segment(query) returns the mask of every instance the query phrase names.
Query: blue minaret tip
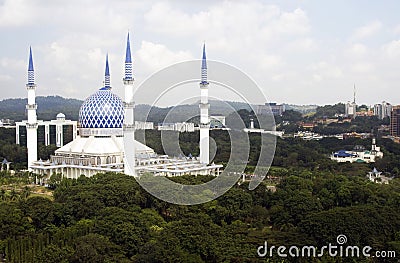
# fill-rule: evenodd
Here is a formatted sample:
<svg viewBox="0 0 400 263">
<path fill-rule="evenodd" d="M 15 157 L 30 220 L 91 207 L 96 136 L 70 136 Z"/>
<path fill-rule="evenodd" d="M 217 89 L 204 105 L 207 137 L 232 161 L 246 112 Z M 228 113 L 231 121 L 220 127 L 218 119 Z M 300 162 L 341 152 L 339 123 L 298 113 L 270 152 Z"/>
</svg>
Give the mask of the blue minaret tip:
<svg viewBox="0 0 400 263">
<path fill-rule="evenodd" d="M 105 73 L 104 88 L 101 88 L 107 90 L 111 89 L 110 82 L 110 78 L 109 65 L 108 58 L 108 54 L 107 52 L 106 59 Z"/>
<path fill-rule="evenodd" d="M 203 45 L 202 66 L 201 64 L 201 84 L 206 85 L 208 84 L 207 77 L 207 64 L 206 59 L 205 42 Z"/>
<path fill-rule="evenodd" d="M 106 59 L 106 63 L 105 72 L 105 76 L 110 76 L 109 69 L 108 54 L 107 52 Z"/>
<path fill-rule="evenodd" d="M 202 69 L 207 69 L 206 57 L 205 42 L 203 45 L 202 63 Z"/>
<path fill-rule="evenodd" d="M 132 63 L 131 55 L 130 42 L 130 38 L 129 33 L 128 31 L 127 39 L 126 54 L 125 64 L 126 63 Z"/>
<path fill-rule="evenodd" d="M 28 71 L 34 71 L 33 61 L 32 54 L 32 50 L 30 45 L 29 53 L 30 51 L 29 56 L 29 60 Z"/>
</svg>

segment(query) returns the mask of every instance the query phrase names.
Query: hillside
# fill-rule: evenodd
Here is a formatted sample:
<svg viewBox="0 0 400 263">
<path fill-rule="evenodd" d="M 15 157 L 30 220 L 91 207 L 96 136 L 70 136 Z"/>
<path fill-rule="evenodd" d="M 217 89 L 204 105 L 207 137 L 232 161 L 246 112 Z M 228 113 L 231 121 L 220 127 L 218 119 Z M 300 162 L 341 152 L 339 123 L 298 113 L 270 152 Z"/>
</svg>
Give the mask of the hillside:
<svg viewBox="0 0 400 263">
<path fill-rule="evenodd" d="M 36 97 L 36 102 L 38 105 L 37 113 L 38 119 L 43 120 L 48 120 L 55 119 L 56 115 L 61 112 L 65 114 L 68 119 L 77 120 L 78 116 L 79 108 L 83 102 L 83 101 L 75 99 L 69 99 L 58 96 L 49 96 L 45 97 L 41 96 Z M 28 99 L 17 98 L 19 99 L 7 99 L 0 102 L 0 119 L 5 119 L 3 118 L 11 119 L 16 121 L 20 121 L 27 118 L 25 107 Z"/>
<path fill-rule="evenodd" d="M 199 114 L 199 108 L 197 104 L 187 105 L 181 105 L 174 107 L 163 108 L 153 107 L 150 111 L 150 105 L 145 105 L 141 104 L 136 106 L 135 111 L 135 119 L 141 121 L 147 120 L 156 123 L 162 122 L 168 114 L 168 122 L 179 122 L 186 121 Z M 79 109 L 83 102 L 83 101 L 75 99 L 69 99 L 58 96 L 39 96 L 35 99 L 38 106 L 37 114 L 39 120 L 48 120 L 55 119 L 56 115 L 61 112 L 65 114 L 67 119 L 78 120 Z M 0 102 L 0 119 L 11 119 L 16 121 L 20 121 L 27 118 L 25 108 L 27 101 L 28 100 L 20 98 L 18 99 L 7 99 Z M 241 109 L 247 109 L 251 108 L 247 104 L 238 102 L 230 102 L 210 101 L 210 115 L 218 114 L 227 116 L 232 112 Z"/>
</svg>

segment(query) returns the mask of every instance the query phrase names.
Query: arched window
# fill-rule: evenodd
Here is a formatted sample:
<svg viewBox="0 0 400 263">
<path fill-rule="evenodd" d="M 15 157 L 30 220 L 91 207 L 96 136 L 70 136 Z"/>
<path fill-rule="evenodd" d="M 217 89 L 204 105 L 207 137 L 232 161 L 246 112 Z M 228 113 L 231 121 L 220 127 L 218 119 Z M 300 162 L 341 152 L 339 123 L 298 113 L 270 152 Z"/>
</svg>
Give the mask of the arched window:
<svg viewBox="0 0 400 263">
<path fill-rule="evenodd" d="M 116 163 L 116 156 L 112 156 L 112 163 Z"/>
<path fill-rule="evenodd" d="M 107 156 L 106 160 L 106 164 L 110 164 L 111 162 L 111 157 L 109 156 Z"/>
<path fill-rule="evenodd" d="M 101 158 L 99 157 L 97 157 L 97 165 L 101 165 Z"/>
</svg>

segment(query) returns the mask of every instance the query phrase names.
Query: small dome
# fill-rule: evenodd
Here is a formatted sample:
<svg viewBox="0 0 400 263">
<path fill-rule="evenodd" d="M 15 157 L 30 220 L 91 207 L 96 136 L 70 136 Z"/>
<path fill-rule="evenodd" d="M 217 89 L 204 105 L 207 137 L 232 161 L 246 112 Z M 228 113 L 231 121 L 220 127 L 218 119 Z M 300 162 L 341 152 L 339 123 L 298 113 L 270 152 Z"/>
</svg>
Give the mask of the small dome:
<svg viewBox="0 0 400 263">
<path fill-rule="evenodd" d="M 124 119 L 124 106 L 122 100 L 118 96 L 114 94 L 108 89 L 100 89 L 95 93 L 87 98 L 82 105 L 79 112 L 79 121 L 82 128 L 122 128 Z"/>
<path fill-rule="evenodd" d="M 58 113 L 56 117 L 58 119 L 65 119 L 65 114 L 61 113 Z"/>
</svg>

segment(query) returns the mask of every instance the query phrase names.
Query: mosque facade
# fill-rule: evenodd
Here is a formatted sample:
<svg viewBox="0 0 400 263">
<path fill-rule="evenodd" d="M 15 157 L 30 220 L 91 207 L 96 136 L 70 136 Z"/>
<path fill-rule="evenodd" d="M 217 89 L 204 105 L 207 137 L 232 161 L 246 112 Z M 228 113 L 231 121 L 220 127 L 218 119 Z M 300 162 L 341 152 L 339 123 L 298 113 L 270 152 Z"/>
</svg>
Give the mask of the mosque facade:
<svg viewBox="0 0 400 263">
<path fill-rule="evenodd" d="M 113 93 L 110 81 L 110 74 L 108 56 L 106 58 L 104 86 L 86 99 L 80 108 L 79 115 L 79 135 L 72 141 L 56 150 L 49 160 L 37 160 L 37 135 L 38 121 L 36 115 L 37 106 L 35 100 L 36 85 L 34 79 L 34 71 L 32 53 L 30 48 L 28 71 L 28 84 L 26 85 L 28 93 L 28 103 L 26 107 L 28 112 L 28 119 L 26 123 L 28 156 L 28 170 L 46 179 L 53 174 L 58 173 L 67 178 L 77 178 L 82 175 L 90 177 L 97 173 L 112 172 L 123 173 L 133 176 L 139 176 L 144 173 L 151 173 L 157 176 L 179 176 L 187 174 L 194 175 L 219 175 L 222 166 L 209 162 L 209 132 L 207 68 L 205 46 L 203 46 L 203 55 L 201 69 L 201 77 L 200 88 L 201 92 L 200 113 L 201 118 L 200 131 L 200 157 L 173 157 L 158 154 L 151 148 L 139 142 L 134 139 L 135 128 L 134 111 L 135 107 L 133 93 L 134 81 L 132 69 L 132 62 L 129 35 L 128 33 L 125 60 L 125 75 L 123 79 L 125 98 L 123 100 Z M 124 148 L 129 146 L 129 152 Z"/>
</svg>

